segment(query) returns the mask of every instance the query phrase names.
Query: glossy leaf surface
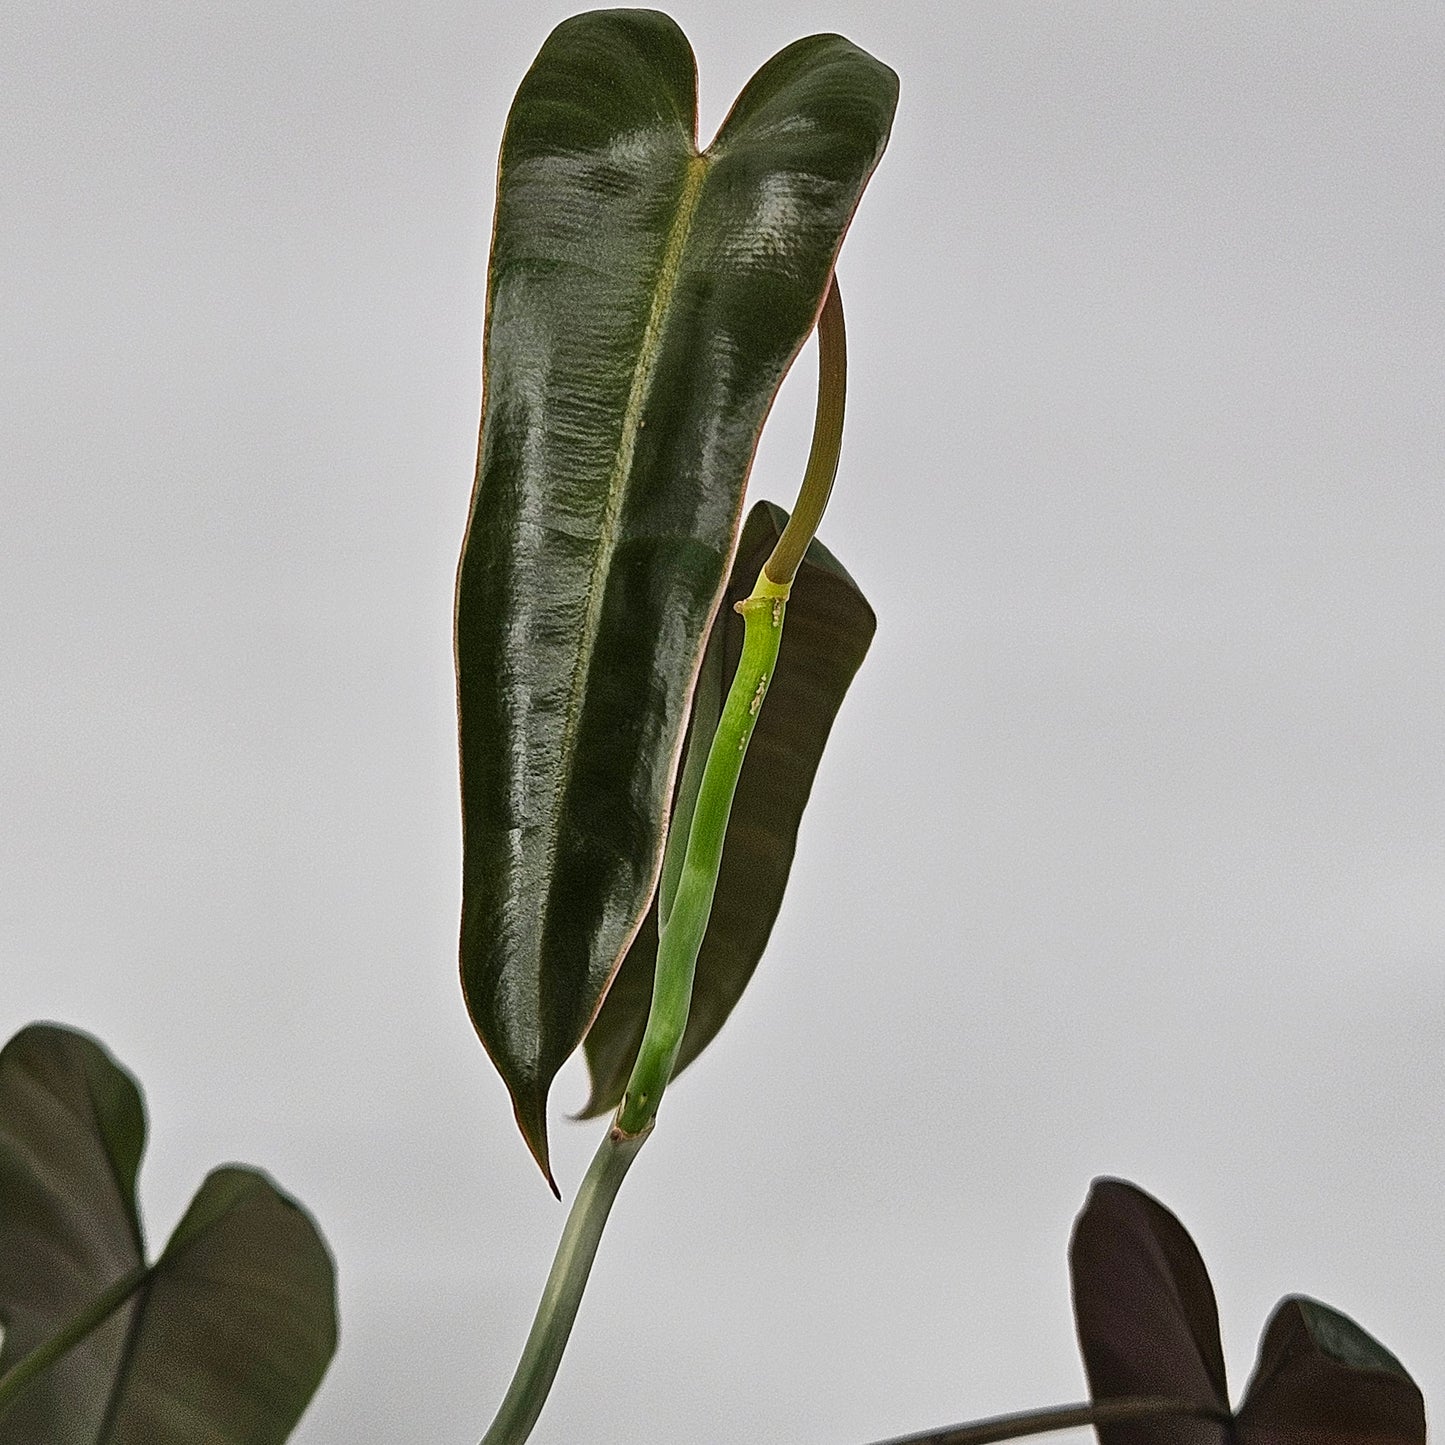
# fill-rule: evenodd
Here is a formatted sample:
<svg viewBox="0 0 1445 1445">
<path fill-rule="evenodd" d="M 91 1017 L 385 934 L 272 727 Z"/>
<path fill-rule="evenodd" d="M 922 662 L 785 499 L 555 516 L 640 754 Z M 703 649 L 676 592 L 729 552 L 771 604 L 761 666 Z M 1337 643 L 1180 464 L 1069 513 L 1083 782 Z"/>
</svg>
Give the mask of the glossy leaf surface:
<svg viewBox="0 0 1445 1445">
<path fill-rule="evenodd" d="M 1174 1214 L 1135 1186 L 1118 1180 L 1098 1180 L 1075 1227 L 1070 1256 L 1076 1323 L 1094 1401 L 1143 1396 L 1171 1399 L 1228 1414 L 1228 1402 L 1213 1291 L 1194 1243 Z M 1425 1445 L 1425 1417 L 1421 1392 L 1397 1359 L 1349 1318 L 1314 1300 L 1291 1296 L 1278 1305 L 1265 1332 L 1256 1369 L 1238 1413 L 1220 1421 L 1174 1418 L 1097 1427 L 1102 1445 L 1169 1445 L 1189 1441 L 1226 1445 Z"/>
<path fill-rule="evenodd" d="M 552 1078 L 581 1039 L 656 887 L 664 823 L 696 672 L 724 584 L 748 469 L 772 396 L 817 318 L 840 241 L 887 137 L 897 94 L 894 73 L 837 35 L 803 39 L 773 57 L 748 84 L 709 150 L 697 152 L 694 58 L 676 24 L 656 11 L 620 10 L 578 15 L 553 31 L 518 90 L 503 141 L 489 278 L 479 470 L 458 579 L 456 628 L 464 838 L 461 973 L 470 1016 L 510 1089 L 521 1131 L 546 1170 L 546 1100 Z"/>
<path fill-rule="evenodd" d="M 135 1293 L 104 1323 L 32 1381 L 0 1422 L 0 1445 L 252 1445 L 277 1445 L 288 1437 L 327 1369 L 336 1341 L 334 1272 L 327 1249 L 304 1212 L 257 1171 L 227 1166 L 207 1177 L 157 1263 L 139 1279 Z M 134 1081 L 94 1039 L 54 1025 L 23 1029 L 0 1053 L 0 1316 L 5 1328 L 0 1376 L 80 1314 L 110 1286 L 146 1261 L 134 1189 L 146 1131 L 141 1095 Z"/>
<path fill-rule="evenodd" d="M 746 756 L 730 816 L 712 912 L 697 963 L 692 1004 L 675 1074 L 697 1057 L 722 1027 L 754 973 L 778 914 L 794 854 L 799 825 L 834 718 L 870 644 L 876 625 L 874 613 L 849 575 L 816 539 L 808 550 L 789 599 L 778 662 Z M 659 902 L 655 899 L 584 1043 L 593 1089 L 584 1113 L 589 1116 L 608 1111 L 620 1101 L 645 1028 L 657 949 Z M 717 722 L 718 702 L 738 663 L 745 624 L 732 605 L 747 596 L 788 519 L 785 510 L 762 502 L 748 516 L 724 602 L 715 621 L 703 670 L 716 669 L 721 686 L 698 687 L 697 698 L 712 700 L 711 708 L 695 706 L 689 727 L 687 776 L 698 748 L 705 750 Z M 668 843 L 669 861 L 684 839 L 686 818 L 679 807 Z"/>
</svg>

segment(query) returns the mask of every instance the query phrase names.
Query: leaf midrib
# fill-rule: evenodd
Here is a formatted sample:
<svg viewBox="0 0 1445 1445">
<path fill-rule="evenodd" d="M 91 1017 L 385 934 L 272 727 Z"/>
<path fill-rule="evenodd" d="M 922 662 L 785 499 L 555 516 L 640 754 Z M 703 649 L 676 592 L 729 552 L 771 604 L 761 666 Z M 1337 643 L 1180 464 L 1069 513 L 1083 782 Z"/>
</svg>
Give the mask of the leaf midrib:
<svg viewBox="0 0 1445 1445">
<path fill-rule="evenodd" d="M 660 261 L 653 296 L 623 416 L 614 463 L 608 477 L 607 500 L 587 590 L 586 602 L 561 739 L 562 765 L 550 808 L 546 876 L 555 876 L 564 802 L 571 789 L 576 752 L 575 743 L 590 669 L 595 656 L 605 590 L 600 584 L 609 570 L 617 542 L 618 524 L 632 472 L 632 462 L 645 404 L 661 350 L 661 340 L 682 268 L 681 264 L 712 153 L 694 152 L 686 158 L 686 172 L 677 209 Z M 543 918 L 538 954 L 544 953 L 551 913 Z M 539 995 L 545 990 L 550 971 L 538 969 Z"/>
<path fill-rule="evenodd" d="M 113 1439 L 121 1407 L 126 1401 L 126 1390 L 130 1382 L 134 1360 L 145 1326 L 145 1318 L 153 1289 L 162 1271 L 187 1254 L 211 1235 L 254 1198 L 254 1188 L 248 1188 L 246 1192 L 237 1196 L 219 1213 L 194 1230 L 177 1245 L 173 1235 L 157 1259 L 149 1264 L 142 1263 L 146 1271 L 144 1280 L 136 1289 L 134 1306 L 97 1439 L 97 1445 L 105 1445 Z M 177 1229 L 187 1218 L 183 1215 Z"/>
</svg>

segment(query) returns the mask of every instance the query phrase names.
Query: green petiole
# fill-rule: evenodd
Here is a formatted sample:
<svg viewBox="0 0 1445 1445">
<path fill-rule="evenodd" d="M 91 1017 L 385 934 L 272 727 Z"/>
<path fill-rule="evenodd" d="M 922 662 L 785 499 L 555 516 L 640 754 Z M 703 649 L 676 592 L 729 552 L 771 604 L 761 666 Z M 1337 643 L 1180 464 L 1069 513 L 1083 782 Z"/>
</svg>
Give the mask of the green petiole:
<svg viewBox="0 0 1445 1445">
<path fill-rule="evenodd" d="M 509 1389 L 480 1445 L 519 1445 L 528 1438 L 540 1414 L 561 1361 L 608 1215 L 623 1178 L 646 1138 L 646 1132 L 626 1139 L 613 1127 L 603 1139 L 574 1201 L 529 1335 Z"/>
<path fill-rule="evenodd" d="M 846 343 L 840 292 L 832 279 L 818 321 L 819 381 L 813 440 L 798 501 L 750 596 L 736 606 L 745 621 L 744 645 L 697 792 L 681 870 L 667 900 L 671 904 L 661 923 L 652 1004 L 639 1054 L 616 1116 L 616 1128 L 633 1136 L 651 1123 L 673 1070 L 686 1028 L 696 963 L 710 915 L 730 809 L 746 751 L 777 660 L 786 603 L 794 577 L 819 524 L 835 478 L 840 453 L 846 388 Z"/>
<path fill-rule="evenodd" d="M 708 756 L 693 814 L 686 852 L 668 920 L 660 935 L 651 1008 L 644 1037 L 616 1119 L 616 1127 L 626 1136 L 635 1136 L 650 1125 L 676 1061 L 688 1017 L 696 962 L 711 911 L 729 814 L 746 751 L 776 665 L 790 584 L 771 583 L 763 572 L 750 596 L 736 606 L 745 623 L 743 651 Z"/>
<path fill-rule="evenodd" d="M 819 364 L 818 392 L 813 437 L 798 500 L 780 538 L 762 571 L 772 582 L 791 583 L 819 526 L 835 479 L 840 454 L 846 395 L 846 334 L 840 293 L 835 278 L 831 280 L 818 320 Z"/>
</svg>

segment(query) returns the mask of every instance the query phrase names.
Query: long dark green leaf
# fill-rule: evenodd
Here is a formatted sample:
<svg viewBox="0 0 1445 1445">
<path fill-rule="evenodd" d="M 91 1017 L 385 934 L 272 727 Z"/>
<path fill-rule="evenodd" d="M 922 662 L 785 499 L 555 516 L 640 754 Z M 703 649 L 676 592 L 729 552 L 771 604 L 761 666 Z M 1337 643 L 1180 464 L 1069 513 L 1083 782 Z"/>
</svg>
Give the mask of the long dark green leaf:
<svg viewBox="0 0 1445 1445">
<path fill-rule="evenodd" d="M 207 1178 L 158 1261 L 147 1270 L 134 1186 L 147 1131 L 140 1093 L 133 1079 L 92 1038 L 54 1025 L 23 1029 L 0 1053 L 0 1316 L 5 1328 L 0 1377 L 62 1330 L 119 1279 L 134 1274 L 135 1290 L 108 1319 L 32 1380 L 0 1423 L 0 1445 L 257 1445 L 280 1445 L 290 1434 L 326 1369 L 336 1344 L 335 1281 L 329 1253 L 306 1214 L 261 1173 L 237 1167 L 218 1169 Z"/>
<path fill-rule="evenodd" d="M 578 16 L 555 29 L 519 88 L 504 137 L 489 278 L 482 426 L 476 487 L 458 579 L 456 627 L 464 837 L 461 973 L 471 1018 L 510 1090 L 520 1129 L 546 1172 L 546 1101 L 552 1078 L 580 1041 L 656 887 L 666 813 L 693 685 L 724 583 L 748 468 L 773 395 L 817 318 L 842 236 L 886 141 L 898 87 L 892 71 L 838 36 L 814 36 L 786 48 L 753 77 L 708 151 L 697 151 L 694 59 L 676 24 L 657 12 L 617 9 Z"/>
<path fill-rule="evenodd" d="M 876 630 L 874 613 L 849 575 L 821 543 L 813 541 L 793 586 L 777 667 L 747 753 L 729 821 L 712 912 L 697 964 L 692 1005 L 675 1073 L 697 1057 L 722 1027 L 754 973 L 778 914 L 794 854 L 798 828 L 833 721 Z M 593 1088 L 584 1116 L 610 1111 L 620 1101 L 645 1028 L 657 948 L 659 903 L 655 899 L 584 1043 Z M 731 605 L 747 596 L 788 519 L 784 509 L 763 502 L 752 510 L 745 526 L 724 603 L 715 620 L 704 670 L 715 668 L 724 680 L 731 676 L 741 651 L 744 624 Z M 707 748 L 716 725 L 718 689 L 698 687 L 698 699 L 714 699 L 711 708 L 695 706 L 689 728 L 688 761 Z M 681 785 L 668 845 L 686 832 L 687 811 Z"/>
</svg>

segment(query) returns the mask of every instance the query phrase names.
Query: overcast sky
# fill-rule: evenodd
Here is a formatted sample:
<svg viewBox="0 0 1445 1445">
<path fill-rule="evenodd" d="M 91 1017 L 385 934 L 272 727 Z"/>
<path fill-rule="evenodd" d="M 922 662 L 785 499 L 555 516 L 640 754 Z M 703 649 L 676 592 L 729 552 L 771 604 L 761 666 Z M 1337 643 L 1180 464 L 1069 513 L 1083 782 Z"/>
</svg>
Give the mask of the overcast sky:
<svg viewBox="0 0 1445 1445">
<path fill-rule="evenodd" d="M 692 1 L 672 7 L 699 55 L 705 136 L 756 66 L 800 34 L 837 29 L 894 66 L 903 81 L 896 131 L 842 254 L 852 368 L 846 454 L 823 534 L 872 598 L 880 630 L 823 762 L 784 913 L 753 987 L 713 1048 L 678 1084 L 622 1194 L 538 1441 L 550 1445 L 856 1445 L 907 1430 L 1082 1396 L 1063 1253 L 1092 1175 L 1130 1176 L 1180 1213 L 1213 1270 L 1236 1395 L 1270 1306 L 1289 1291 L 1319 1295 L 1380 1336 L 1445 1408 L 1445 487 L 1445 6 L 1420 3 Z M 563 1218 L 514 1131 L 507 1099 L 469 1025 L 454 972 L 460 853 L 450 643 L 451 589 L 475 459 L 484 274 L 497 149 L 511 93 L 564 6 L 515 0 L 8 0 L 0 17 L 0 974 L 3 1035 L 44 1017 L 92 1030 L 142 1079 L 153 1122 L 142 1197 L 157 1248 L 208 1168 L 230 1158 L 262 1166 L 313 1209 L 340 1261 L 342 1350 L 295 1439 L 303 1445 L 464 1445 L 480 1436 L 512 1371 Z M 812 348 L 785 389 L 753 475 L 753 494 L 791 503 L 807 446 Z M 575 1063 L 554 1090 L 554 1164 L 570 1200 L 602 1126 L 567 1123 L 586 1091 Z"/>
</svg>

